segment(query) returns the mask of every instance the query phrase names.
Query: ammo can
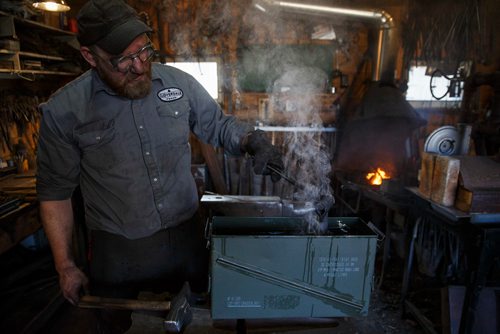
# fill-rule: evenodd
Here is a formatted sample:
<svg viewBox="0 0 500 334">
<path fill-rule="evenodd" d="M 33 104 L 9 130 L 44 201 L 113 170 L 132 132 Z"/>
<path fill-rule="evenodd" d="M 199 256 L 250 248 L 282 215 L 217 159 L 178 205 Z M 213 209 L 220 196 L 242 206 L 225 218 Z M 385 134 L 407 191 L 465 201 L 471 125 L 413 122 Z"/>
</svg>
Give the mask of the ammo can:
<svg viewBox="0 0 500 334">
<path fill-rule="evenodd" d="M 210 279 L 211 311 L 212 319 L 244 319 L 310 317 L 345 317 L 367 315 L 372 288 L 377 236 L 367 225 L 355 217 L 328 217 L 328 231 L 321 235 L 308 234 L 305 219 L 297 217 L 242 217 L 214 216 L 210 224 L 210 237 L 211 257 Z"/>
</svg>

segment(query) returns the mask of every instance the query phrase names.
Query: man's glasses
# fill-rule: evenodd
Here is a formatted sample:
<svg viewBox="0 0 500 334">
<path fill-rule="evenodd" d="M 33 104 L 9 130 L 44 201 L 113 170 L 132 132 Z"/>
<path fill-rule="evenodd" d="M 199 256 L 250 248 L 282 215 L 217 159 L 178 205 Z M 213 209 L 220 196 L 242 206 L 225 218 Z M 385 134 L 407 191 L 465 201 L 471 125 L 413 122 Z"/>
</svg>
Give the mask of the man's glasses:
<svg viewBox="0 0 500 334">
<path fill-rule="evenodd" d="M 147 62 L 152 60 L 156 53 L 156 51 L 151 43 L 149 43 L 143 47 L 135 53 L 123 56 L 111 58 L 109 60 L 113 67 L 115 71 L 118 71 L 122 73 L 127 73 L 132 65 L 136 58 L 140 60 L 143 63 Z"/>
</svg>

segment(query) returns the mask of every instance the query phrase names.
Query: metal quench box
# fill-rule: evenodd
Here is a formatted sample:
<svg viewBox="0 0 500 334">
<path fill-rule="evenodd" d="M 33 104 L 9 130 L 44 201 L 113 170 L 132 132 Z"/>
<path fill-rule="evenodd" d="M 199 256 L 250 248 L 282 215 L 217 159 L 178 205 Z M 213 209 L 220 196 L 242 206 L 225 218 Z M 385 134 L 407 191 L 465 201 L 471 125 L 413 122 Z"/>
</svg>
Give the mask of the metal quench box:
<svg viewBox="0 0 500 334">
<path fill-rule="evenodd" d="M 211 311 L 212 319 L 243 319 L 313 317 L 339 317 L 367 315 L 372 287 L 377 238 L 376 234 L 356 217 L 328 217 L 328 231 L 323 235 L 308 235 L 305 219 L 298 217 L 240 217 L 216 216 L 211 218 L 209 235 L 211 251 L 210 275 L 211 281 Z"/>
</svg>

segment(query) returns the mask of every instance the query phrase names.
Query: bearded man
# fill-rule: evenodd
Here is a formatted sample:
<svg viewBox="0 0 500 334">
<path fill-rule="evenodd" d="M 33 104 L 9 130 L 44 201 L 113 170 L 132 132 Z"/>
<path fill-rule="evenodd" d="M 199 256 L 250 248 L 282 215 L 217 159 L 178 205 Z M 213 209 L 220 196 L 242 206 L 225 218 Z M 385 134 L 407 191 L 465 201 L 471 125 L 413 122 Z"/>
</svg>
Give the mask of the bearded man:
<svg viewBox="0 0 500 334">
<path fill-rule="evenodd" d="M 161 289 L 175 291 L 186 281 L 201 290 L 206 279 L 207 252 L 201 231 L 204 226 L 197 220 L 198 196 L 191 168 L 190 132 L 206 143 L 223 147 L 226 153 L 236 155 L 248 153 L 253 156 L 256 173 L 271 174 L 268 164 L 283 169 L 281 154 L 262 133 L 224 113 L 203 87 L 191 76 L 172 67 L 153 62 L 156 52 L 150 38 L 151 28 L 140 19 L 134 9 L 120 0 L 93 0 L 87 2 L 78 13 L 78 38 L 81 54 L 92 68 L 55 92 L 47 102 L 40 105 L 42 116 L 37 157 L 37 192 L 43 226 L 51 247 L 63 295 L 72 304 L 77 304 L 83 287 L 101 295 L 130 297 L 129 291 Z M 85 225 L 88 230 L 90 258 L 88 273 L 80 269 L 74 261 L 72 237 L 75 224 L 72 197 L 76 188 L 81 190 L 85 215 Z M 278 175 L 272 175 L 274 180 L 280 179 Z"/>
</svg>

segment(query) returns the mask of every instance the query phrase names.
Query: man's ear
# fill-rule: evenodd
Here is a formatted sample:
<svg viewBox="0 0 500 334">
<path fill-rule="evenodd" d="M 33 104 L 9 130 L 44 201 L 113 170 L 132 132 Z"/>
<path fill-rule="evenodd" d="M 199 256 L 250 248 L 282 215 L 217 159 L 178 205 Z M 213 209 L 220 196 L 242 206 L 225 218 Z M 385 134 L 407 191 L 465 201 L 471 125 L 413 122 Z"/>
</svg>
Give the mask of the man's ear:
<svg viewBox="0 0 500 334">
<path fill-rule="evenodd" d="M 80 51 L 83 57 L 92 67 L 96 67 L 96 62 L 94 57 L 95 57 L 91 50 L 87 47 L 85 46 L 81 46 L 80 49 Z"/>
</svg>

